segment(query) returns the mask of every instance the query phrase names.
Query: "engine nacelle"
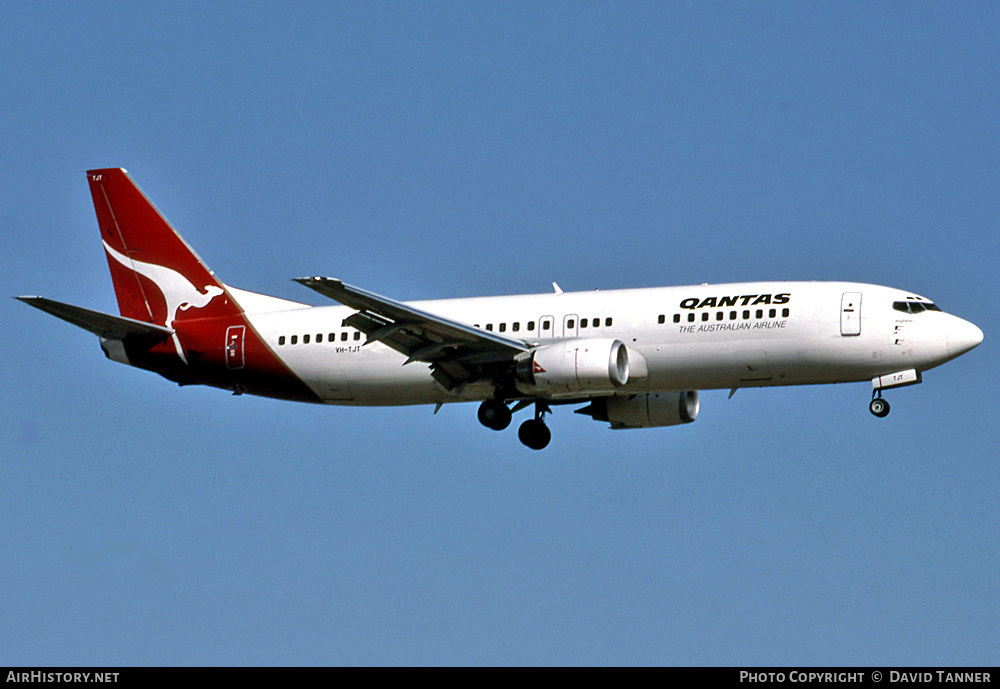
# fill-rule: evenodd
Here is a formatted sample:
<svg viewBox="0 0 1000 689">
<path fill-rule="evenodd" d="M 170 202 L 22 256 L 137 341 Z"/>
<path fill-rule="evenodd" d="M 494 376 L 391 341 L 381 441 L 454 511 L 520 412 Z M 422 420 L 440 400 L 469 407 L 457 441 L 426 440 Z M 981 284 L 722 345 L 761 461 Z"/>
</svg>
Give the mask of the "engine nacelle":
<svg viewBox="0 0 1000 689">
<path fill-rule="evenodd" d="M 670 426 L 694 422 L 697 417 L 700 405 L 698 391 L 681 391 L 683 392 L 650 393 L 600 398 L 596 399 L 587 407 L 577 410 L 577 413 L 589 415 L 595 420 L 610 422 L 612 429 L 628 429 Z"/>
<path fill-rule="evenodd" d="M 575 339 L 538 347 L 522 355 L 516 365 L 516 382 L 518 389 L 527 394 L 550 395 L 583 392 L 612 392 L 626 385 L 629 375 L 629 360 L 627 347 L 618 339 Z"/>
</svg>

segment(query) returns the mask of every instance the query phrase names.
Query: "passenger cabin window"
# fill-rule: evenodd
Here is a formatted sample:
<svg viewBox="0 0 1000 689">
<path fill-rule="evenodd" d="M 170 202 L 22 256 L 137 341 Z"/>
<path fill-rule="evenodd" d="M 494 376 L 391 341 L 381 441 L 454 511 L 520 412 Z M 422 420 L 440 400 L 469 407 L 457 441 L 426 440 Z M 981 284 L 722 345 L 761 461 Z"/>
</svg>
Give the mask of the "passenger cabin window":
<svg viewBox="0 0 1000 689">
<path fill-rule="evenodd" d="M 286 338 L 285 336 L 279 336 L 278 341 L 279 346 L 285 344 Z"/>
<path fill-rule="evenodd" d="M 293 345 L 297 344 L 298 340 L 298 336 L 296 335 L 292 335 L 290 339 L 290 343 Z"/>
<path fill-rule="evenodd" d="M 586 318 L 582 318 L 580 322 L 580 327 L 583 328 L 587 328 L 588 326 L 588 321 Z M 569 325 L 570 328 L 573 325 Z"/>
<path fill-rule="evenodd" d="M 303 343 L 305 344 L 309 344 L 310 342 L 310 336 L 311 335 L 307 334 L 303 336 Z"/>
<path fill-rule="evenodd" d="M 547 320 L 546 320 L 542 322 L 542 329 L 546 331 L 550 330 L 551 328 L 551 322 Z"/>
<path fill-rule="evenodd" d="M 341 341 L 346 341 L 348 338 L 348 333 L 345 331 L 341 333 Z"/>
<path fill-rule="evenodd" d="M 506 323 L 500 323 L 498 328 L 499 332 L 505 332 L 506 330 Z"/>
<path fill-rule="evenodd" d="M 595 327 L 599 327 L 600 325 L 600 319 L 598 318 L 593 318 L 592 322 L 592 326 Z"/>
<path fill-rule="evenodd" d="M 527 330 L 529 331 L 533 331 L 535 326 L 535 322 L 530 320 L 527 324 Z"/>
<path fill-rule="evenodd" d="M 359 331 L 355 331 L 354 334 L 353 339 L 356 341 L 360 340 L 361 334 L 361 332 Z"/>
<path fill-rule="evenodd" d="M 512 325 L 512 331 L 517 333 L 520 329 L 520 323 L 515 321 Z"/>
<path fill-rule="evenodd" d="M 567 321 L 566 325 L 567 329 L 573 329 L 575 326 L 575 320 L 570 319 L 572 320 Z"/>
<path fill-rule="evenodd" d="M 613 322 L 612 318 L 608 316 L 605 320 L 605 327 L 611 327 Z"/>
<path fill-rule="evenodd" d="M 757 319 L 761 319 L 765 317 L 765 310 L 761 309 L 754 311 L 747 309 L 741 312 L 734 310 L 728 312 L 728 319 L 734 321 L 740 318 L 744 320 L 750 320 L 753 314 Z M 715 314 L 715 321 L 725 321 L 727 312 L 718 310 Z M 697 319 L 697 314 L 690 311 L 687 315 L 687 322 L 694 323 Z M 681 323 L 683 319 L 683 315 L 679 313 L 675 313 L 672 317 L 673 323 Z M 768 318 L 776 318 L 778 314 L 778 309 L 770 309 L 766 312 Z M 701 314 L 701 321 L 709 321 L 711 318 L 711 313 L 704 310 Z M 781 317 L 785 318 L 789 317 L 790 311 L 789 307 L 781 309 Z M 665 315 L 660 314 L 657 319 L 657 323 L 661 324 L 665 323 Z M 934 306 L 926 304 L 917 304 L 921 306 Z M 897 302 L 897 304 L 908 304 L 904 302 Z M 581 322 L 581 327 L 585 327 L 583 322 Z"/>
</svg>

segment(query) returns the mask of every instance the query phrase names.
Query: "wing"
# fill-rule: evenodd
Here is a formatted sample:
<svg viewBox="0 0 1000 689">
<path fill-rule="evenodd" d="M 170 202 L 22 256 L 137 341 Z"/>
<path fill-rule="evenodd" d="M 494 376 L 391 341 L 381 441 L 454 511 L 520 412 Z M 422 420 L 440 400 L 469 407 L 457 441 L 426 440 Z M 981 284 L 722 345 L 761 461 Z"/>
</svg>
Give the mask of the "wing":
<svg viewBox="0 0 1000 689">
<path fill-rule="evenodd" d="M 510 365 L 517 355 L 530 349 L 530 345 L 523 341 L 509 338 L 431 313 L 344 283 L 334 278 L 313 277 L 294 280 L 328 297 L 359 311 L 344 320 L 344 324 L 367 334 L 366 344 L 378 341 L 405 355 L 404 365 L 416 361 L 430 364 L 433 377 L 448 390 L 456 391 L 466 384 L 489 377 L 498 367 Z"/>
</svg>

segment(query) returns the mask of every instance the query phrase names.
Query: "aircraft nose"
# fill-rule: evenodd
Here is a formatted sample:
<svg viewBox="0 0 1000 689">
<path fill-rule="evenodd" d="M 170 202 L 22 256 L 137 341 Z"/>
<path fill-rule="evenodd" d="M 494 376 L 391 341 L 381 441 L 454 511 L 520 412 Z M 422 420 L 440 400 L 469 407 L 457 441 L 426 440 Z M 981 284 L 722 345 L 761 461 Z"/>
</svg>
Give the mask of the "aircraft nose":
<svg viewBox="0 0 1000 689">
<path fill-rule="evenodd" d="M 982 330 L 975 325 L 967 321 L 957 318 L 947 328 L 948 349 L 951 356 L 956 357 L 969 351 L 979 345 L 982 341 L 984 336 Z"/>
</svg>

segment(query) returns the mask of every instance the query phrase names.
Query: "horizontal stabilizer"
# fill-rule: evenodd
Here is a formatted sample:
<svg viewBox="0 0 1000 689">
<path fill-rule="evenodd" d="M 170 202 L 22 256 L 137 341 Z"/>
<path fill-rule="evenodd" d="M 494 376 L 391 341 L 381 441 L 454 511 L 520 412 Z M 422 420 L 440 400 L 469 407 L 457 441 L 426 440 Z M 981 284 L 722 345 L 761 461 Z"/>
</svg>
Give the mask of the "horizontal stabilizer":
<svg viewBox="0 0 1000 689">
<path fill-rule="evenodd" d="M 128 318 L 111 315 L 86 309 L 37 296 L 23 296 L 14 298 L 86 330 L 102 338 L 123 340 L 127 337 L 144 337 L 161 341 L 174 333 L 172 329 Z"/>
</svg>

